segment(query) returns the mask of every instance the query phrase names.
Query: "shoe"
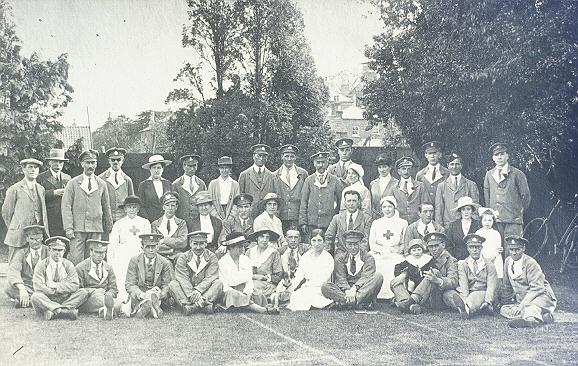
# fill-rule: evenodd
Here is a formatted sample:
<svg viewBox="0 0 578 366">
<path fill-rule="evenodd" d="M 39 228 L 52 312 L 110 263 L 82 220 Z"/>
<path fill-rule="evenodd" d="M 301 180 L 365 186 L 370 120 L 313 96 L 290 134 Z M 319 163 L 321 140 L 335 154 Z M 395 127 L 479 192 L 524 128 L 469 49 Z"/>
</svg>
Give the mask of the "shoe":
<svg viewBox="0 0 578 366">
<path fill-rule="evenodd" d="M 163 313 L 163 311 L 160 306 L 161 302 L 159 297 L 156 293 L 152 293 L 151 296 L 152 309 L 151 310 L 152 314 L 155 319 L 162 317 Z"/>
<path fill-rule="evenodd" d="M 147 299 L 148 300 L 144 300 L 135 314 L 136 319 L 137 318 L 142 319 L 146 318 L 149 313 L 151 313 L 152 308 L 151 301 Z"/>
<path fill-rule="evenodd" d="M 365 304 L 364 305 L 365 310 L 371 311 L 375 311 L 377 307 L 377 301 L 378 300 L 374 299 L 373 300 Z"/>
<path fill-rule="evenodd" d="M 554 323 L 554 318 L 552 313 L 550 312 L 546 312 L 548 313 L 544 313 L 542 316 L 544 324 L 549 324 Z"/>
<path fill-rule="evenodd" d="M 78 316 L 78 310 L 76 309 L 62 309 L 60 313 L 62 318 L 67 319 L 73 320 L 77 320 Z"/>
<path fill-rule="evenodd" d="M 215 313 L 214 306 L 212 303 L 207 303 L 203 308 L 203 312 L 206 314 L 210 315 Z"/>
<path fill-rule="evenodd" d="M 105 305 L 104 318 L 106 320 L 112 320 L 114 315 L 114 300 L 113 296 L 109 293 L 106 293 L 104 297 L 104 307 Z"/>
<path fill-rule="evenodd" d="M 423 311 L 422 307 L 418 304 L 411 304 L 409 307 L 409 312 L 413 314 L 418 315 L 422 313 Z"/>
<path fill-rule="evenodd" d="M 469 319 L 470 315 L 470 314 L 462 298 L 457 293 L 453 293 L 451 296 L 452 301 L 457 308 L 458 311 L 462 320 L 464 320 Z"/>
<path fill-rule="evenodd" d="M 514 328 L 534 328 L 538 326 L 539 322 L 536 320 L 527 320 L 519 318 L 518 319 L 514 319 L 512 320 L 508 323 L 509 327 Z"/>
<path fill-rule="evenodd" d="M 54 313 L 52 311 L 48 310 L 46 310 L 44 314 L 44 320 L 48 321 L 52 319 L 53 319 L 54 315 Z"/>
<path fill-rule="evenodd" d="M 266 314 L 273 315 L 279 315 L 280 312 L 279 312 L 278 308 L 276 308 L 270 305 L 267 305 L 265 309 L 266 309 Z"/>
<path fill-rule="evenodd" d="M 189 316 L 198 311 L 198 307 L 195 305 L 180 305 L 182 306 L 181 310 L 184 316 Z"/>
</svg>

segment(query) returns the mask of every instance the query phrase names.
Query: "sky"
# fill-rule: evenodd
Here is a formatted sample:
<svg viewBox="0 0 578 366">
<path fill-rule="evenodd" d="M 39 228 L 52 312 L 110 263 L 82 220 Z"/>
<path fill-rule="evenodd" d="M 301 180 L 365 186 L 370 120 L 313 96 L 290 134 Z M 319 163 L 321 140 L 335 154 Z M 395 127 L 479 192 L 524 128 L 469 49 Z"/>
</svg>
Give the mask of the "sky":
<svg viewBox="0 0 578 366">
<path fill-rule="evenodd" d="M 179 70 L 186 61 L 195 61 L 196 57 L 192 50 L 183 48 L 181 42 L 182 25 L 187 21 L 186 0 L 10 0 L 17 34 L 23 42 L 23 54 L 28 55 L 35 51 L 44 59 L 54 59 L 62 53 L 67 53 L 70 65 L 69 82 L 74 89 L 73 100 L 64 110 L 60 121 L 66 125 L 87 125 L 90 117 L 90 126 L 93 131 L 104 123 L 108 116 L 126 115 L 130 117 L 149 109 L 166 110 L 165 98 L 177 85 L 173 80 Z M 380 32 L 381 24 L 376 14 L 361 0 L 295 0 L 303 15 L 305 23 L 305 35 L 309 41 L 320 76 L 331 76 L 342 71 L 359 72 L 365 59 L 364 54 L 365 45 L 371 42 L 372 36 Z"/>
</svg>

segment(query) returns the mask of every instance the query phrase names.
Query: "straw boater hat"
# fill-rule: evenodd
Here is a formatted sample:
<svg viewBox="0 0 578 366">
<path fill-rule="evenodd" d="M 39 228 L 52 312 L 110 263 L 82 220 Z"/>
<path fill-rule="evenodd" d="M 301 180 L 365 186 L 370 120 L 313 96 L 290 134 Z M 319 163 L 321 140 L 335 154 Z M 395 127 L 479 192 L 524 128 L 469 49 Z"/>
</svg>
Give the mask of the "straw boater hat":
<svg viewBox="0 0 578 366">
<path fill-rule="evenodd" d="M 225 239 L 221 244 L 228 247 L 231 246 L 238 245 L 242 245 L 244 246 L 249 244 L 249 242 L 243 234 L 239 232 L 234 232 L 229 234 L 228 234 Z"/>
<path fill-rule="evenodd" d="M 20 165 L 23 166 L 24 166 L 27 164 L 34 164 L 38 166 L 39 167 L 40 167 L 44 164 L 42 162 L 36 159 L 32 158 L 28 158 L 20 161 Z"/>
<path fill-rule="evenodd" d="M 474 202 L 472 198 L 467 196 L 463 196 L 458 199 L 456 207 L 453 210 L 458 211 L 462 208 L 467 206 L 471 206 L 474 212 L 476 210 L 480 207 L 480 205 Z"/>
<path fill-rule="evenodd" d="M 142 166 L 143 169 L 150 169 L 150 166 L 156 164 L 160 163 L 164 165 L 165 167 L 171 164 L 173 162 L 172 161 L 164 159 L 162 155 L 151 155 L 153 156 L 149 157 L 148 162 L 143 165 Z"/>
<path fill-rule="evenodd" d="M 64 157 L 65 156 L 65 152 L 64 149 L 58 149 L 54 148 L 50 150 L 49 155 L 45 160 L 63 161 L 67 161 L 69 160 Z"/>
</svg>

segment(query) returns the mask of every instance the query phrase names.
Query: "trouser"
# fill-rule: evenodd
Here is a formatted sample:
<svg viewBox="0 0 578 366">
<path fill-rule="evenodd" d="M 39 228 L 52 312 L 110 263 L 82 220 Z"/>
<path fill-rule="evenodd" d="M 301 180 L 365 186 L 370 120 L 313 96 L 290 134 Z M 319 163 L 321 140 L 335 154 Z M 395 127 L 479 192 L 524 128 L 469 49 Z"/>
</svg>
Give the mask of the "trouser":
<svg viewBox="0 0 578 366">
<path fill-rule="evenodd" d="M 76 309 L 86 300 L 87 294 L 86 292 L 80 289 L 70 294 L 63 294 L 51 295 L 49 296 L 41 292 L 34 292 L 31 297 L 31 301 L 37 313 L 43 313 L 48 310 L 53 311 L 60 308 Z"/>
<path fill-rule="evenodd" d="M 180 284 L 177 280 L 172 280 L 169 284 L 169 292 L 172 297 L 178 302 L 183 305 L 194 305 L 203 306 L 207 303 L 216 303 L 220 297 L 223 291 L 223 283 L 217 279 L 211 285 L 206 291 L 201 294 L 204 300 L 205 301 L 201 300 L 201 303 L 197 304 L 193 304 L 190 300 L 185 294 Z"/>
<path fill-rule="evenodd" d="M 357 291 L 357 304 L 369 303 L 375 300 L 383 282 L 383 276 L 379 273 L 375 273 L 368 282 L 367 282 Z M 337 303 L 346 303 L 345 292 L 335 284 L 331 282 L 328 282 L 322 285 L 321 290 L 323 296 L 336 302 Z"/>
<path fill-rule="evenodd" d="M 5 288 L 5 294 L 10 298 L 19 301 L 20 299 L 20 292 L 19 290 L 16 286 L 8 285 Z M 33 290 L 32 288 L 25 285 L 25 287 L 29 295 L 32 295 L 34 291 Z"/>
<path fill-rule="evenodd" d="M 86 298 L 84 302 L 79 306 L 79 312 L 88 313 L 98 313 L 100 309 L 104 307 L 104 300 L 106 292 L 104 288 L 81 288 L 80 291 L 84 291 L 86 294 Z M 114 304 L 114 309 L 119 309 L 122 304 L 121 302 L 115 299 Z"/>
<path fill-rule="evenodd" d="M 90 257 L 90 249 L 88 245 L 86 245 L 86 240 L 93 239 L 100 240 L 102 236 L 102 233 L 92 232 L 74 232 L 75 237 L 70 240 L 70 250 L 68 254 L 68 259 L 75 265 L 76 265 L 86 258 Z"/>
<path fill-rule="evenodd" d="M 523 235 L 523 224 L 510 223 L 498 222 L 496 224 L 497 231 L 500 233 L 502 241 L 502 245 L 504 249 L 504 258 L 509 257 L 509 253 L 508 246 L 504 245 L 506 237 L 513 235 Z"/>
<path fill-rule="evenodd" d="M 26 249 L 26 245 L 25 247 L 14 247 L 6 244 L 8 247 L 8 265 L 10 266 L 12 263 L 14 258 L 19 251 L 24 250 Z"/>
<path fill-rule="evenodd" d="M 403 274 L 394 278 L 391 283 L 391 289 L 394 294 L 395 303 L 397 307 L 407 309 L 410 305 L 409 301 L 412 297 L 416 303 L 434 309 L 443 309 L 444 305 L 454 309 L 459 309 L 458 305 L 454 301 L 454 295 L 458 295 L 457 291 L 453 289 L 442 291 L 438 287 L 433 285 L 430 280 L 424 279 L 418 284 L 411 295 L 405 285 L 405 275 Z"/>
<path fill-rule="evenodd" d="M 149 301 L 151 300 L 151 296 L 154 292 L 158 296 L 161 301 L 161 304 L 167 301 L 169 297 L 161 298 L 161 290 L 157 287 L 144 291 L 144 299 L 140 299 L 136 294 L 132 293 L 129 294 L 131 301 L 131 314 L 135 314 L 142 306 L 147 300 Z"/>
<path fill-rule="evenodd" d="M 535 319 L 541 322 L 543 321 L 543 314 L 550 311 L 540 308 L 539 306 L 530 304 L 523 307 L 518 304 L 512 304 L 510 305 L 503 305 L 500 310 L 500 314 L 504 317 L 510 319 L 516 319 L 521 318 L 525 320 Z"/>
<path fill-rule="evenodd" d="M 469 293 L 467 297 L 462 297 L 466 306 L 471 314 L 474 313 L 480 309 L 481 305 L 485 302 L 486 296 L 486 291 L 482 290 L 478 290 L 480 291 L 473 291 Z M 493 302 L 493 299 L 491 299 L 490 302 Z"/>
</svg>

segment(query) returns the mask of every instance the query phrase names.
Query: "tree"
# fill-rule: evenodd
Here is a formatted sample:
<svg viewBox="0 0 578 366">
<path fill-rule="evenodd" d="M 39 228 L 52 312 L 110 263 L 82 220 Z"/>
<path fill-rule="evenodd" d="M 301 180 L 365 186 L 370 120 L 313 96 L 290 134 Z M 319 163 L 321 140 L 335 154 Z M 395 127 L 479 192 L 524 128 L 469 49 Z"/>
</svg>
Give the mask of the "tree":
<svg viewBox="0 0 578 366">
<path fill-rule="evenodd" d="M 375 1 L 388 31 L 374 37 L 374 44 L 365 52 L 371 60 L 370 66 L 380 77 L 368 85 L 364 102 L 374 122 L 395 119 L 411 146 L 416 147 L 431 139 L 440 140 L 446 148 L 462 150 L 465 155 L 466 170 L 481 182 L 486 166 L 491 162 L 487 149 L 493 141 L 508 141 L 514 149 L 513 161 L 537 176 L 548 175 L 553 188 L 561 192 L 573 187 L 564 187 L 570 174 L 576 174 L 575 142 L 578 134 L 577 93 L 578 3 L 568 0 L 531 2 L 523 0 L 502 1 L 496 0 L 471 1 L 467 0 L 425 0 L 418 3 L 410 0 L 395 2 Z"/>
<path fill-rule="evenodd" d="M 138 127 L 136 127 L 131 119 L 123 115 L 121 115 L 113 118 L 109 117 L 106 122 L 93 133 L 93 145 L 99 150 L 103 147 L 105 150 L 113 147 L 122 147 L 127 148 L 134 143 L 134 136 Z"/>
<path fill-rule="evenodd" d="M 55 141 L 54 134 L 63 128 L 58 121 L 64 107 L 71 101 L 72 87 L 67 83 L 69 66 L 66 54 L 62 54 L 55 61 L 43 60 L 35 52 L 29 57 L 24 57 L 20 54 L 21 43 L 15 32 L 15 26 L 11 20 L 10 8 L 5 1 L 0 1 L 0 167 L 7 174 L 0 174 L 0 186 L 6 186 L 17 180 L 20 172 L 18 161 L 27 157 L 43 158 Z"/>
</svg>

